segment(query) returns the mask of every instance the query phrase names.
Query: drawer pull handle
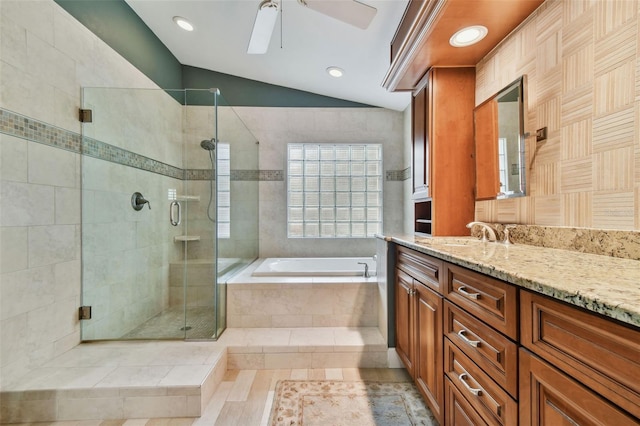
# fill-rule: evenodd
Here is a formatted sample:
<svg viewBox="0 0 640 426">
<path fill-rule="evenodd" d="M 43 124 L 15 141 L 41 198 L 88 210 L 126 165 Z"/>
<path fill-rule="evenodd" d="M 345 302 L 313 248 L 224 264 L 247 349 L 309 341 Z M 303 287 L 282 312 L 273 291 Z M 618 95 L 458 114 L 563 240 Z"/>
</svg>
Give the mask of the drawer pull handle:
<svg viewBox="0 0 640 426">
<path fill-rule="evenodd" d="M 457 333 L 459 337 L 469 345 L 477 348 L 479 346 L 480 342 L 479 340 L 471 340 L 465 335 L 467 331 L 463 329 L 462 329 Z"/>
<path fill-rule="evenodd" d="M 465 286 L 460 286 L 457 290 L 460 294 L 470 299 L 474 299 L 475 300 L 479 299 L 480 295 L 480 293 L 470 293 L 465 290 Z"/>
<path fill-rule="evenodd" d="M 480 396 L 482 393 L 483 389 L 481 388 L 475 389 L 477 388 L 473 388 L 466 382 L 466 378 L 468 377 L 467 373 L 462 373 L 457 377 L 460 381 L 470 392 L 476 396 Z"/>
</svg>

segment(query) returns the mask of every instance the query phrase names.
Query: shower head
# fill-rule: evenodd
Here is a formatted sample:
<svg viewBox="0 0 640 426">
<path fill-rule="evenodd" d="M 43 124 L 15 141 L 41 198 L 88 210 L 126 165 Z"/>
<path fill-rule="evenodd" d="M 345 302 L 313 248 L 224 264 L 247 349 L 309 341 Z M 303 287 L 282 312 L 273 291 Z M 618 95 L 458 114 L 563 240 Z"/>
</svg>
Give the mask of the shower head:
<svg viewBox="0 0 640 426">
<path fill-rule="evenodd" d="M 215 138 L 211 138 L 213 139 L 209 139 L 201 141 L 200 146 L 204 149 L 208 151 L 212 151 L 215 150 Z"/>
</svg>

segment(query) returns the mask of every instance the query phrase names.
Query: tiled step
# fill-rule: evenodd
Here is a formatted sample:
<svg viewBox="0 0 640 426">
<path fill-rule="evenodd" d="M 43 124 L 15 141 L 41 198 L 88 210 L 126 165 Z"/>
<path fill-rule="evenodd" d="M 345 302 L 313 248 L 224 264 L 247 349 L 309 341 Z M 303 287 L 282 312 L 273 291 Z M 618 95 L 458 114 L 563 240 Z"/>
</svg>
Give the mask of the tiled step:
<svg viewBox="0 0 640 426">
<path fill-rule="evenodd" d="M 0 423 L 167 417 L 199 417 L 226 371 L 226 352 L 225 347 L 213 342 L 106 342 L 80 345 L 8 385 L 3 382 L 0 394 Z"/>
<path fill-rule="evenodd" d="M 348 368 L 387 368 L 387 347 L 377 327 L 316 327 L 312 328 L 228 328 L 217 342 L 156 341 L 152 342 L 106 342 L 82 344 L 10 383 L 2 383 L 0 393 L 0 423 L 13 423 L 136 418 L 199 417 L 222 379 L 226 370 Z"/>
<path fill-rule="evenodd" d="M 387 346 L 377 327 L 314 327 L 313 328 L 231 328 L 226 330 L 219 341 L 227 347 L 228 353 L 227 365 L 229 369 L 335 368 L 387 368 Z"/>
</svg>

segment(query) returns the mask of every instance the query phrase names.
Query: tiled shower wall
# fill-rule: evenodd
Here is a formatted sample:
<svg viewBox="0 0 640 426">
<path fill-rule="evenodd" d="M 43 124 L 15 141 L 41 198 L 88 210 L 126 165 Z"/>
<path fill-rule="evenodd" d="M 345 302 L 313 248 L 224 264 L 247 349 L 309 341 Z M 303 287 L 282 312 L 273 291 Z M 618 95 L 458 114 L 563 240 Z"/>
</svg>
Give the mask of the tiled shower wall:
<svg viewBox="0 0 640 426">
<path fill-rule="evenodd" d="M 31 366 L 38 365 L 76 345 L 81 340 L 77 309 L 80 303 L 81 274 L 80 253 L 80 156 L 77 152 L 78 144 L 52 146 L 34 140 L 44 141 L 39 133 L 26 128 L 24 138 L 0 134 L 1 173 L 0 240 L 1 245 L 0 310 L 0 373 L 3 381 L 19 375 Z M 52 1 L 17 1 L 3 0 L 0 4 L 0 107 L 59 128 L 77 135 L 81 131 L 76 112 L 80 106 L 80 87 L 88 86 L 156 88 L 152 82 Z M 45 139 L 56 135 L 48 132 Z"/>
<path fill-rule="evenodd" d="M 491 222 L 513 223 L 640 231 L 640 47 L 638 43 L 639 1 L 633 0 L 578 1 L 547 0 L 523 25 L 477 65 L 476 106 L 524 73 L 527 77 L 526 99 L 528 111 L 524 129 L 534 135 L 535 129 L 548 127 L 548 140 L 536 145 L 535 136 L 527 140 L 527 171 L 529 197 L 476 203 L 476 219 Z"/>
<path fill-rule="evenodd" d="M 258 145 L 255 137 L 240 119 L 232 107 L 218 106 L 218 129 L 217 136 L 220 142 L 229 144 L 231 173 L 230 192 L 230 238 L 219 239 L 217 248 L 219 258 L 234 258 L 251 259 L 257 257 L 258 212 L 258 181 L 261 177 L 258 171 Z M 206 178 L 192 179 L 185 182 L 185 191 L 190 195 L 200 196 L 200 202 L 187 202 L 188 234 L 200 236 L 200 240 L 189 244 L 187 254 L 188 259 L 214 259 L 215 246 L 212 222 L 207 218 L 207 211 L 210 195 L 210 181 Z M 214 108 L 203 106 L 185 106 L 184 142 L 185 152 L 185 168 L 203 170 L 211 168 L 209 153 L 200 147 L 200 141 L 216 136 Z M 212 215 L 216 215 L 215 195 L 211 208 Z"/>
</svg>

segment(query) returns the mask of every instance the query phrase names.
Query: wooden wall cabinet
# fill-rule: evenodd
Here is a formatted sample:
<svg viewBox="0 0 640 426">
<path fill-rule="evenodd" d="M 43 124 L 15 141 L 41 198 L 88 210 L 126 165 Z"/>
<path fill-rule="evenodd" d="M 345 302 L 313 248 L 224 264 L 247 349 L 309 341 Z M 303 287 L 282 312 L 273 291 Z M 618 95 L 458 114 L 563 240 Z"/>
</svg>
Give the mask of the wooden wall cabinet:
<svg viewBox="0 0 640 426">
<path fill-rule="evenodd" d="M 415 233 L 438 236 L 453 235 L 468 235 L 466 224 L 474 219 L 475 197 L 475 177 L 473 113 L 475 98 L 475 69 L 468 67 L 462 68 L 433 68 L 428 71 L 420 88 L 414 92 L 412 103 L 413 173 L 413 197 L 415 204 Z"/>
</svg>

